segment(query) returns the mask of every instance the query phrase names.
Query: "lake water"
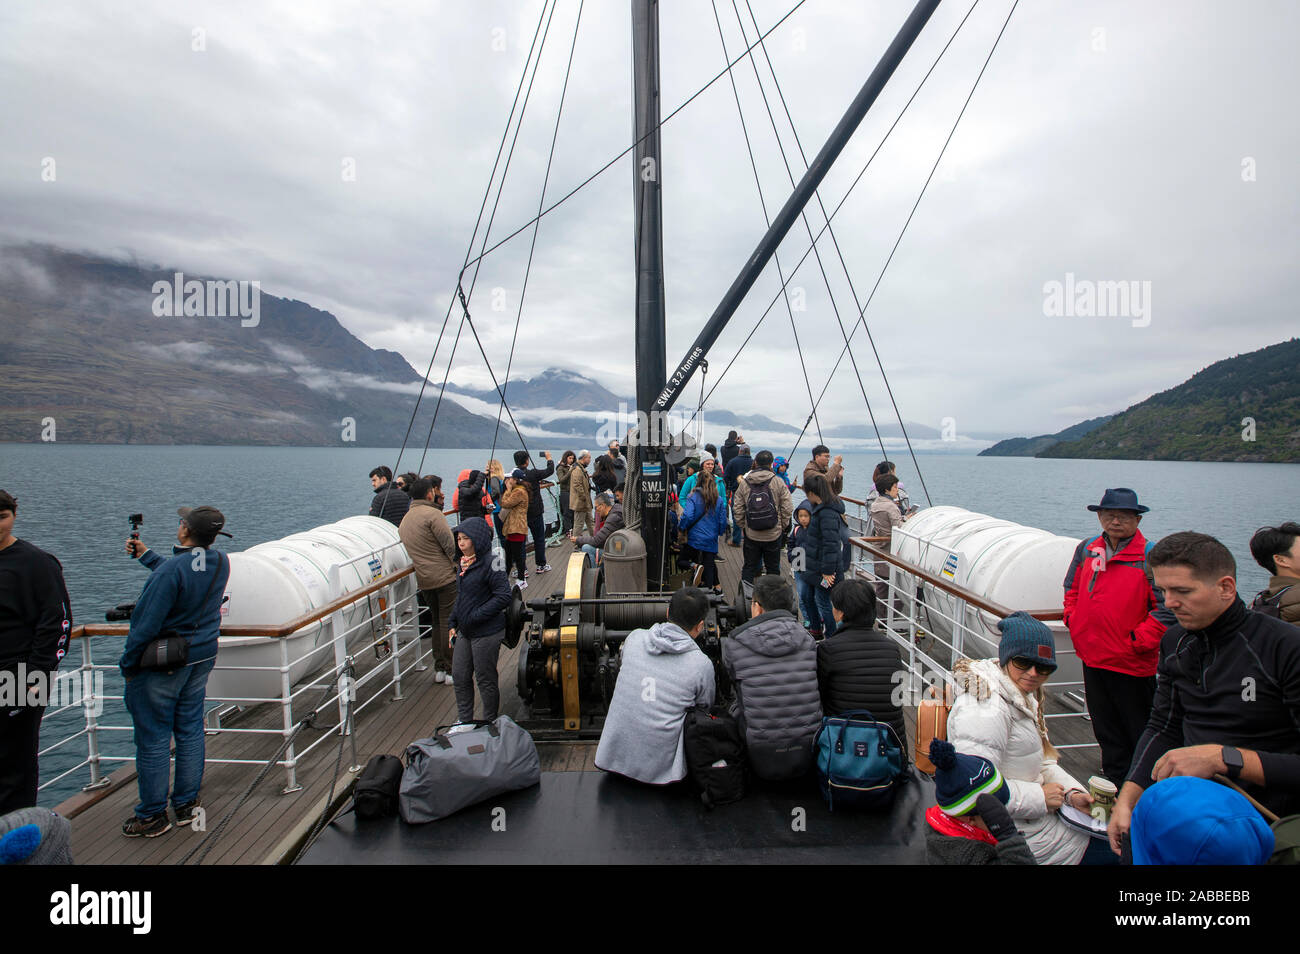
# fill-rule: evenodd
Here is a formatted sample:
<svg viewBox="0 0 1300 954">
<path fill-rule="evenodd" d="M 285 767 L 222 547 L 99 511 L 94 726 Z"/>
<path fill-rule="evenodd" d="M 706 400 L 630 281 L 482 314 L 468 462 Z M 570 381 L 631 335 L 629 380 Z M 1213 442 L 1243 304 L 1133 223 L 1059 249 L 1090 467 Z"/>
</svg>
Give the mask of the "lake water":
<svg viewBox="0 0 1300 954">
<path fill-rule="evenodd" d="M 61 559 L 77 622 L 102 621 L 105 609 L 137 597 L 146 572 L 123 552 L 130 513 L 143 513 L 142 539 L 165 554 L 175 539 L 177 506 L 212 504 L 223 511 L 233 538 L 218 545 L 231 552 L 367 511 L 371 496 L 368 472 L 379 464 L 393 465 L 397 449 L 349 448 L 194 447 L 43 444 L 0 444 L 0 486 L 20 500 L 15 533 Z M 1248 539 L 1258 527 L 1300 517 L 1300 466 L 1280 464 L 1059 460 L 917 454 L 932 502 L 959 506 L 1075 538 L 1098 532 L 1096 517 L 1084 507 L 1099 500 L 1104 487 L 1131 486 L 1150 509 L 1140 529 L 1151 540 L 1183 529 L 1214 534 L 1232 550 L 1238 562 L 1239 589 L 1249 596 L 1267 584 L 1266 574 L 1249 556 Z M 400 468 L 440 474 L 448 486 L 462 467 L 483 465 L 489 454 L 484 450 L 430 450 L 421 469 L 419 452 L 403 457 Z M 865 498 L 876 454 L 845 454 L 845 493 Z M 914 464 L 902 453 L 893 457 L 914 504 L 928 503 Z M 48 717 L 43 728 L 43 747 L 81 728 L 80 716 Z M 52 754 L 42 761 L 42 779 L 53 777 L 85 756 L 84 751 Z M 72 776 L 42 793 L 41 804 L 55 805 L 86 781 Z M 112 663 L 120 653 L 122 638 L 97 637 L 95 661 Z M 106 733 L 101 744 L 106 754 L 131 754 L 130 733 Z M 128 724 L 119 703 L 105 709 L 105 722 Z M 122 681 L 111 673 L 105 691 L 120 695 Z M 76 666 L 81 656 L 74 647 L 64 667 Z M 800 472 L 808 456 L 800 454 L 795 466 Z M 508 461 L 509 452 L 498 450 L 496 457 Z"/>
</svg>

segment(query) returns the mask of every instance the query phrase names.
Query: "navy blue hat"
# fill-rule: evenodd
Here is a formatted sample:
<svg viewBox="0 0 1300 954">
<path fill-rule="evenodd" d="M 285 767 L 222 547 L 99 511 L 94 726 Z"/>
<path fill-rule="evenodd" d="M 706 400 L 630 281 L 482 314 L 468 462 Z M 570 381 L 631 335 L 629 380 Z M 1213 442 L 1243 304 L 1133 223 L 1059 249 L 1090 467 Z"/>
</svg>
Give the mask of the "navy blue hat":
<svg viewBox="0 0 1300 954">
<path fill-rule="evenodd" d="M 515 468 L 509 476 L 514 479 L 519 480 L 527 480 L 528 476 L 526 471 L 522 468 Z"/>
<path fill-rule="evenodd" d="M 978 795 L 986 793 L 994 794 L 1005 806 L 1009 799 L 1009 790 L 996 766 L 990 760 L 977 756 L 957 753 L 952 744 L 944 740 L 933 739 L 930 746 L 929 757 L 935 767 L 936 801 L 940 809 L 948 815 L 959 816 L 973 812 Z"/>
<path fill-rule="evenodd" d="M 1130 833 L 1133 863 L 1140 865 L 1262 865 L 1270 859 L 1275 845 L 1274 833 L 1260 815 L 1240 793 L 1210 780 L 1189 776 L 1176 776 L 1156 783 L 1144 792 L 1133 812 Z"/>
<path fill-rule="evenodd" d="M 1097 512 L 1104 509 L 1115 510 L 1129 510 L 1140 514 L 1148 512 L 1149 508 L 1138 503 L 1138 496 L 1134 490 L 1127 488 L 1107 488 L 1099 505 L 1088 505 L 1087 510 Z"/>
<path fill-rule="evenodd" d="M 1042 622 L 1022 611 L 1018 611 L 999 621 L 998 626 L 1002 634 L 999 646 L 999 663 L 1005 667 L 1012 658 L 1029 659 L 1055 669 L 1058 665 L 1055 657 L 1054 638 L 1049 628 Z"/>
</svg>

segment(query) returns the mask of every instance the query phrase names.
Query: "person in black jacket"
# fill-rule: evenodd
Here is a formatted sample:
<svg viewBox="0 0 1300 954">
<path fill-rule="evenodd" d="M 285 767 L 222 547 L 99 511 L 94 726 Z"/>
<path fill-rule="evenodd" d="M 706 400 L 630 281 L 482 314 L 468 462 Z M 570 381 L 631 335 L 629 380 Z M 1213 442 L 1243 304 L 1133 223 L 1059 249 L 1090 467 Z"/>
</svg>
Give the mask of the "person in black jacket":
<svg viewBox="0 0 1300 954">
<path fill-rule="evenodd" d="M 373 468 L 369 475 L 374 493 L 368 515 L 385 519 L 395 526 L 399 526 L 410 505 L 410 497 L 392 481 L 392 470 L 386 466 Z"/>
<path fill-rule="evenodd" d="M 832 610 L 836 625 L 833 636 L 822 640 L 817 649 L 817 674 L 823 713 L 828 716 L 842 714 L 854 710 L 868 710 L 877 721 L 891 724 L 903 748 L 907 752 L 907 739 L 902 710 L 896 703 L 894 694 L 904 668 L 898 645 L 886 635 L 874 629 L 876 614 L 876 598 L 871 585 L 864 580 L 844 578 L 831 591 Z"/>
<path fill-rule="evenodd" d="M 38 786 L 38 748 L 39 732 L 55 670 L 67 649 L 71 626 L 71 614 L 61 566 L 55 557 L 12 534 L 18 502 L 7 492 L 0 489 L 0 678 L 8 682 L 13 698 L 0 703 L 0 815 L 36 805 Z"/>
<path fill-rule="evenodd" d="M 459 721 L 463 723 L 474 720 L 474 681 L 478 684 L 485 721 L 495 720 L 498 714 L 499 700 L 497 661 L 506 626 L 505 611 L 511 600 L 511 589 L 505 572 L 494 566 L 491 544 L 493 532 L 485 520 L 474 518 L 460 524 L 455 531 L 457 545 L 461 553 L 456 598 L 449 615 L 449 643 L 452 649 L 452 669 Z"/>
<path fill-rule="evenodd" d="M 1147 553 L 1147 563 L 1177 622 L 1166 630 L 1160 642 L 1156 692 L 1150 717 L 1111 815 L 1109 830 L 1112 851 L 1121 853 L 1121 837 L 1129 830 L 1133 809 L 1147 787 L 1168 777 L 1225 775 L 1262 804 L 1282 816 L 1300 812 L 1300 641 L 1292 624 L 1247 609 L 1236 591 L 1235 562 L 1229 550 L 1213 537 L 1185 531 L 1164 538 Z"/>
<path fill-rule="evenodd" d="M 555 472 L 555 465 L 551 454 L 548 450 L 542 453 L 548 464 L 545 469 L 531 469 L 531 458 L 525 450 L 514 452 L 515 467 L 525 469 L 529 492 L 528 525 L 533 541 L 537 573 L 544 573 L 552 569 L 547 561 L 546 531 L 541 481 Z"/>
</svg>

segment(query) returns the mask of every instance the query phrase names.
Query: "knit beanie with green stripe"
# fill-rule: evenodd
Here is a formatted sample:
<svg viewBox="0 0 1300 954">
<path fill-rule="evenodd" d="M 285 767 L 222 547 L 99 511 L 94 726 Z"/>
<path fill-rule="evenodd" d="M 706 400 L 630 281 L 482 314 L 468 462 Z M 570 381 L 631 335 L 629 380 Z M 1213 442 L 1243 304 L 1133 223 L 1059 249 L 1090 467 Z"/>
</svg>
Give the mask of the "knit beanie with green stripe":
<svg viewBox="0 0 1300 954">
<path fill-rule="evenodd" d="M 930 747 L 929 758 L 935 766 L 936 801 L 941 810 L 954 817 L 974 812 L 976 800 L 981 794 L 992 794 L 1005 805 L 1009 799 L 1009 790 L 997 767 L 990 761 L 978 756 L 957 753 L 952 744 L 944 740 L 933 739 Z"/>
</svg>

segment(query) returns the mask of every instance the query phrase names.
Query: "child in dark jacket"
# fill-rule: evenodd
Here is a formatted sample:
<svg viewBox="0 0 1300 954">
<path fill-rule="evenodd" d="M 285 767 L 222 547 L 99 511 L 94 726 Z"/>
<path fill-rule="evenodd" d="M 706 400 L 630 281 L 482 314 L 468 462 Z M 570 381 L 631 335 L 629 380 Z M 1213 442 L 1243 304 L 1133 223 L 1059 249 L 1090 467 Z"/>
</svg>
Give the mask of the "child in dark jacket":
<svg viewBox="0 0 1300 954">
<path fill-rule="evenodd" d="M 794 512 L 795 524 L 787 539 L 788 559 L 794 575 L 799 602 L 804 619 L 804 624 L 814 638 L 819 639 L 823 636 L 823 626 L 820 612 L 816 603 L 816 591 L 819 581 L 818 576 L 805 570 L 810 525 L 813 505 L 806 499 L 799 503 Z"/>
<path fill-rule="evenodd" d="M 499 704 L 497 661 L 506 626 L 505 611 L 511 600 L 511 591 L 505 571 L 494 566 L 491 544 L 492 530 L 482 518 L 471 518 L 456 527 L 456 541 L 461 553 L 456 600 L 449 615 L 449 641 L 452 648 L 452 669 L 459 720 L 463 723 L 474 721 L 474 691 L 471 675 L 477 683 L 482 701 L 484 720 L 492 721 L 497 717 Z"/>
<path fill-rule="evenodd" d="M 928 827 L 926 834 L 927 860 L 930 864 L 997 865 L 1036 864 L 1033 854 L 1005 808 L 1010 792 L 998 769 L 988 759 L 957 753 L 952 744 L 935 738 L 931 744 L 929 756 L 936 768 L 935 777 L 937 804 L 928 809 L 925 816 Z"/>
</svg>

